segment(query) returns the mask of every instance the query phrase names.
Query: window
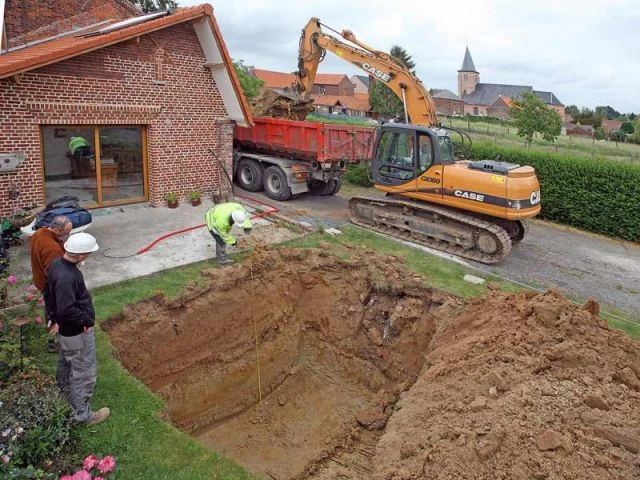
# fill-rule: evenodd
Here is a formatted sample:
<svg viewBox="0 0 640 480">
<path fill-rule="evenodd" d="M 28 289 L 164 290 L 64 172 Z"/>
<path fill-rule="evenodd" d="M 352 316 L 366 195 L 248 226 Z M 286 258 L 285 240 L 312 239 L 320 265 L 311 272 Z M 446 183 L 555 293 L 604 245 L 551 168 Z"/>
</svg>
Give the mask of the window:
<svg viewBox="0 0 640 480">
<path fill-rule="evenodd" d="M 324 85 L 320 85 L 319 84 L 318 89 L 320 95 L 325 95 L 326 93 L 326 87 Z"/>
<path fill-rule="evenodd" d="M 55 126 L 42 126 L 42 133 L 46 197 L 47 201 L 67 195 L 79 197 L 81 205 L 88 207 L 102 206 L 117 203 L 129 203 L 148 199 L 146 173 L 145 128 L 141 126 Z"/>
<path fill-rule="evenodd" d="M 419 141 L 419 168 L 420 172 L 426 171 L 431 165 L 433 161 L 433 154 L 432 143 L 430 137 L 426 135 L 421 135 L 418 137 Z"/>
<path fill-rule="evenodd" d="M 380 176 L 402 180 L 410 180 L 416 176 L 413 156 L 415 141 L 415 136 L 411 133 L 399 132 L 401 133 L 385 132 L 379 142 L 377 156 Z"/>
<path fill-rule="evenodd" d="M 478 107 L 473 107 L 473 115 L 478 115 L 479 113 Z"/>
</svg>

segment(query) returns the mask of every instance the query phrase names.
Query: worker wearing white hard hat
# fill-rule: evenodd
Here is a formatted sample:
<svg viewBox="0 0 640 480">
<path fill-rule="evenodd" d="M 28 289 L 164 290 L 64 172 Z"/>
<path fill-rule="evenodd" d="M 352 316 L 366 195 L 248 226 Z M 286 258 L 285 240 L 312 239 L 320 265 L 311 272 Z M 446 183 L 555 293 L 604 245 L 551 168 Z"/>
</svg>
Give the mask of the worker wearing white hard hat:
<svg viewBox="0 0 640 480">
<path fill-rule="evenodd" d="M 93 411 L 90 404 L 97 377 L 95 341 L 93 328 L 95 321 L 95 313 L 90 293 L 86 287 L 82 273 L 77 266 L 99 248 L 96 239 L 90 234 L 82 232 L 70 236 L 64 244 L 65 254 L 50 263 L 45 287 L 46 305 L 48 317 L 56 325 L 59 348 L 56 377 L 59 389 L 74 409 L 74 418 L 77 422 L 93 425 L 103 421 L 110 415 L 110 410 L 106 407 Z"/>
<path fill-rule="evenodd" d="M 231 264 L 234 262 L 227 257 L 226 248 L 227 245 L 236 245 L 237 241 L 231 234 L 232 227 L 236 225 L 244 229 L 245 233 L 249 234 L 252 228 L 252 224 L 248 214 L 244 207 L 240 204 L 232 202 L 228 202 L 216 205 L 208 210 L 205 215 L 207 227 L 216 242 L 216 257 L 218 265 L 222 266 Z"/>
</svg>

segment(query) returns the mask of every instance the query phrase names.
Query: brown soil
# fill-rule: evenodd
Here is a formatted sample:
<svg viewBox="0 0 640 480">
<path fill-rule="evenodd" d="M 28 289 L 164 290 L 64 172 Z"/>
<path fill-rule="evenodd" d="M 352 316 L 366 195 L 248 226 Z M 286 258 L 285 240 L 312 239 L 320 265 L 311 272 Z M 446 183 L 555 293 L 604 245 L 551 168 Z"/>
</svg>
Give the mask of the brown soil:
<svg viewBox="0 0 640 480">
<path fill-rule="evenodd" d="M 610 329 L 595 314 L 597 304 L 578 309 L 557 293 L 512 295 L 494 291 L 464 308 L 459 299 L 423 286 L 420 278 L 400 267 L 398 259 L 360 251 L 349 260 L 341 260 L 317 250 L 262 250 L 238 267 L 205 271 L 211 280 L 207 287 L 194 288 L 173 302 L 159 297 L 128 307 L 121 316 L 104 324 L 124 366 L 167 401 L 166 416 L 178 427 L 265 478 L 362 479 L 467 478 L 471 479 L 518 478 L 640 478 L 640 366 L 637 343 Z"/>
<path fill-rule="evenodd" d="M 293 93 L 278 93 L 269 89 L 265 89 L 262 93 L 251 101 L 251 109 L 254 116 L 261 117 L 267 117 L 303 121 L 309 113 L 313 111 L 313 106 L 311 101 L 302 101 Z"/>
</svg>

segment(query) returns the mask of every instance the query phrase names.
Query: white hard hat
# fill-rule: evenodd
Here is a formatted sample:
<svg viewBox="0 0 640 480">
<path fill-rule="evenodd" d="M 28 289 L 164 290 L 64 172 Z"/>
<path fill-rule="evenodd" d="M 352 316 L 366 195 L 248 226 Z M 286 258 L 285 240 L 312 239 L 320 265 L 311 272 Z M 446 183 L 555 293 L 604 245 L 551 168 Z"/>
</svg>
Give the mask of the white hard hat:
<svg viewBox="0 0 640 480">
<path fill-rule="evenodd" d="M 70 253 L 75 254 L 89 253 L 97 251 L 99 247 L 94 237 L 87 233 L 82 232 L 71 235 L 64 245 L 65 250 Z"/>
<path fill-rule="evenodd" d="M 234 210 L 231 215 L 233 220 L 235 224 L 241 225 L 245 222 L 246 218 L 245 213 L 243 210 Z"/>
</svg>

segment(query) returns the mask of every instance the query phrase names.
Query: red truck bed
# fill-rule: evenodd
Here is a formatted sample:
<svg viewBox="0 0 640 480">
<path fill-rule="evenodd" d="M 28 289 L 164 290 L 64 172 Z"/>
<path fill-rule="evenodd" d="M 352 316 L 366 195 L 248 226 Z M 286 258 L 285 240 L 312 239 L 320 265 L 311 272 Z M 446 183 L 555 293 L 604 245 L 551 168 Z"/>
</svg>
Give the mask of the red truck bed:
<svg viewBox="0 0 640 480">
<path fill-rule="evenodd" d="M 234 134 L 234 143 L 244 151 L 289 157 L 303 160 L 323 162 L 341 160 L 349 162 L 356 162 L 362 159 L 371 158 L 371 153 L 373 148 L 374 128 L 331 124 L 257 117 L 253 127 L 236 127 Z"/>
</svg>

